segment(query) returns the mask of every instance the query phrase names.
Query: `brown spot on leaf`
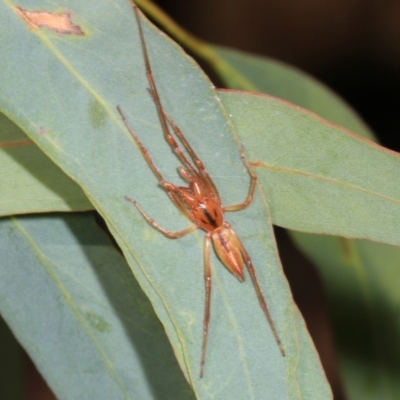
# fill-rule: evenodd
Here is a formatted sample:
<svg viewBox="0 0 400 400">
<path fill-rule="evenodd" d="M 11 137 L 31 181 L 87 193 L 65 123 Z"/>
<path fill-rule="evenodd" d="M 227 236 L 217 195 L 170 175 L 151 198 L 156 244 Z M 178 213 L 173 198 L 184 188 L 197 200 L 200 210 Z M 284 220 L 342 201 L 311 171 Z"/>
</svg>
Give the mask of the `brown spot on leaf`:
<svg viewBox="0 0 400 400">
<path fill-rule="evenodd" d="M 24 9 L 20 7 L 16 7 L 16 12 L 24 21 L 28 23 L 31 28 L 36 29 L 43 27 L 50 29 L 57 33 L 62 34 L 67 34 L 83 36 L 85 34 L 79 26 L 74 24 L 71 19 L 71 12 L 52 13 L 43 11 L 29 11 Z"/>
</svg>

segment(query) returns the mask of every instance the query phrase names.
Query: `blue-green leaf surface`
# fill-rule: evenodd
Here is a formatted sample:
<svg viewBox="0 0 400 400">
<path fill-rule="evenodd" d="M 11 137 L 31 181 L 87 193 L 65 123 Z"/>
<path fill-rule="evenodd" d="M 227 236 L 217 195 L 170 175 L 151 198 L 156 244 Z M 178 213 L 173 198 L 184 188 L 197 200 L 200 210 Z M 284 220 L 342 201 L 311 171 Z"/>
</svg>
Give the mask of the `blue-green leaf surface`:
<svg viewBox="0 0 400 400">
<path fill-rule="evenodd" d="M 96 226 L 90 215 L 68 214 L 63 215 L 2 218 L 0 224 L 0 312 L 30 355 L 59 399 L 194 399 L 192 391 L 183 378 L 169 344 L 149 302 L 137 283 L 121 255 L 114 249 L 106 235 Z"/>
<path fill-rule="evenodd" d="M 87 210 L 93 207 L 87 199 L 80 187 L 63 173 L 20 129 L 1 113 L 0 115 L 0 216 L 41 212 L 58 211 Z"/>
<path fill-rule="evenodd" d="M 1 50 L 9 62 L 0 75 L 3 86 L 0 95 L 0 107 L 62 170 L 80 185 L 91 202 L 103 216 L 165 328 L 184 374 L 199 398 L 259 399 L 267 395 L 271 398 L 330 398 L 331 394 L 314 348 L 292 299 L 277 256 L 266 200 L 262 192 L 258 191 L 253 205 L 245 211 L 231 214 L 229 218 L 252 257 L 262 287 L 287 353 L 285 359 L 281 356 L 265 317 L 260 308 L 250 281 L 240 285 L 213 256 L 213 283 L 212 312 L 205 377 L 199 380 L 199 369 L 204 307 L 203 256 L 203 234 L 199 232 L 176 241 L 165 238 L 149 226 L 134 207 L 124 199 L 125 194 L 135 198 L 156 221 L 171 230 L 183 229 L 188 224 L 157 185 L 157 181 L 124 126 L 115 108 L 120 105 L 167 180 L 177 181 L 177 161 L 163 138 L 155 106 L 149 94 L 135 19 L 128 1 L 105 1 L 94 2 L 70 2 L 57 5 L 53 2 L 29 3 L 29 11 L 69 12 L 74 24 L 82 30 L 83 35 L 65 35 L 48 28 L 30 29 L 10 1 L 2 3 L 0 10 L 5 26 L 3 33 L 8 45 Z M 243 201 L 248 192 L 249 176 L 240 159 L 238 142 L 227 117 L 210 84 L 192 61 L 186 58 L 180 50 L 146 24 L 144 30 L 150 53 L 154 75 L 165 106 L 198 152 L 218 187 L 224 204 L 233 204 Z M 16 78 L 23 90 L 15 90 Z"/>
<path fill-rule="evenodd" d="M 226 96 L 222 91 L 221 96 L 242 139 L 249 158 L 256 170 L 271 207 L 272 220 L 278 225 L 301 231 L 364 238 L 392 244 L 400 245 L 400 174 L 400 158 L 398 154 L 352 134 L 343 128 L 322 121 L 318 116 L 298 107 L 265 95 L 248 95 L 230 93 Z"/>
<path fill-rule="evenodd" d="M 344 127 L 351 131 L 367 138 L 373 138 L 373 134 L 369 128 L 350 106 L 333 91 L 316 79 L 295 67 L 276 60 L 217 46 L 212 46 L 213 50 L 226 62 L 232 67 L 231 73 L 223 73 L 217 69 L 221 77 L 231 89 L 249 90 L 249 86 L 253 90 L 281 98 L 311 111 L 328 120 Z M 242 77 L 242 81 L 237 78 Z"/>
</svg>

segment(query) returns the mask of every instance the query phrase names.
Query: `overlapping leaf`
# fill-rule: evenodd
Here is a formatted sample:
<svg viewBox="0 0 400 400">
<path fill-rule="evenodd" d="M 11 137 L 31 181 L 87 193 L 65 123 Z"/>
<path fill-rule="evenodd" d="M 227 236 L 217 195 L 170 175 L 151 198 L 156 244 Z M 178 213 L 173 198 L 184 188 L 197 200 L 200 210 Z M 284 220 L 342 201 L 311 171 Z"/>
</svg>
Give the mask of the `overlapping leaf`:
<svg viewBox="0 0 400 400">
<path fill-rule="evenodd" d="M 0 216 L 8 215 L 55 211 L 78 211 L 91 209 L 92 206 L 78 185 L 70 179 L 47 157 L 37 147 L 21 130 L 0 112 L 0 168 L 1 172 L 0 177 Z"/>
<path fill-rule="evenodd" d="M 365 238 L 372 240 L 399 245 L 400 217 L 400 180 L 398 172 L 400 168 L 400 158 L 398 154 L 385 149 L 373 143 L 352 135 L 344 129 L 326 122 L 322 124 L 320 118 L 297 107 L 267 96 L 247 95 L 230 93 L 228 97 L 221 93 L 227 108 L 248 152 L 248 156 L 255 168 L 268 198 L 274 223 L 282 226 L 301 231 Z M 252 127 L 251 132 L 247 128 L 250 123 Z"/>
<path fill-rule="evenodd" d="M 90 215 L 80 214 L 52 215 L 46 216 L 33 216 L 6 218 L 0 219 L 0 310 L 20 342 L 27 350 L 59 399 L 95 398 L 100 399 L 190 399 L 194 396 L 181 374 L 169 344 L 149 302 L 136 281 L 121 255 L 114 249 L 106 235 L 97 227 Z"/>
</svg>

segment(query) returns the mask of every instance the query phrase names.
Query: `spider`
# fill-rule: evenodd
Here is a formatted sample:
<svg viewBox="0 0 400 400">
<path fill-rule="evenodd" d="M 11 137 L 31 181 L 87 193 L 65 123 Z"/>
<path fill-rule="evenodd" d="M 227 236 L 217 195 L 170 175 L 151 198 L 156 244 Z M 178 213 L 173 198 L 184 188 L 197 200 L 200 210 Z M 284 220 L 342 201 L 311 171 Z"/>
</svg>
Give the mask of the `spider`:
<svg viewBox="0 0 400 400">
<path fill-rule="evenodd" d="M 125 195 L 126 200 L 132 202 L 149 224 L 169 238 L 178 239 L 198 229 L 206 231 L 204 243 L 204 270 L 206 294 L 205 299 L 205 309 L 203 327 L 203 336 L 200 367 L 200 377 L 203 377 L 209 326 L 212 284 L 211 275 L 210 252 L 212 242 L 217 255 L 230 272 L 234 274 L 241 283 L 245 280 L 244 267 L 245 264 L 253 282 L 260 304 L 269 323 L 282 356 L 286 356 L 281 341 L 258 282 L 254 268 L 250 257 L 231 225 L 224 218 L 225 212 L 237 211 L 245 209 L 252 203 L 257 181 L 257 177 L 245 157 L 243 147 L 241 151 L 241 157 L 251 177 L 251 182 L 248 196 L 243 203 L 229 206 L 223 206 L 216 186 L 199 158 L 179 128 L 163 108 L 152 71 L 137 6 L 133 4 L 143 53 L 147 76 L 150 86 L 148 90 L 156 105 L 164 134 L 167 141 L 183 165 L 178 168 L 180 174 L 189 185 L 182 187 L 166 181 L 158 168 L 153 161 L 148 151 L 141 142 L 128 121 L 119 105 L 117 109 L 124 123 L 140 150 L 143 156 L 174 204 L 194 225 L 178 232 L 172 232 L 162 227 L 149 216 L 136 201 Z M 170 127 L 188 154 L 189 159 L 185 154 L 171 132 Z"/>
</svg>

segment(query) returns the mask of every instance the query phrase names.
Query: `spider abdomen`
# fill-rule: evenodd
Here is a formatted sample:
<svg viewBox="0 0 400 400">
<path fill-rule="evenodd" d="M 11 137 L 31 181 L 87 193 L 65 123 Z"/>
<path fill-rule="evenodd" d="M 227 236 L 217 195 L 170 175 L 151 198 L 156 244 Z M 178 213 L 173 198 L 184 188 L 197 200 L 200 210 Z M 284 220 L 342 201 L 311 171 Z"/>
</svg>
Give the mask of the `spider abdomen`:
<svg viewBox="0 0 400 400">
<path fill-rule="evenodd" d="M 240 250 L 242 246 L 239 238 L 228 223 L 224 223 L 222 227 L 212 232 L 211 235 L 215 250 L 220 259 L 229 270 L 231 272 L 237 277 L 240 282 L 244 281 L 244 263 L 243 256 Z"/>
</svg>

